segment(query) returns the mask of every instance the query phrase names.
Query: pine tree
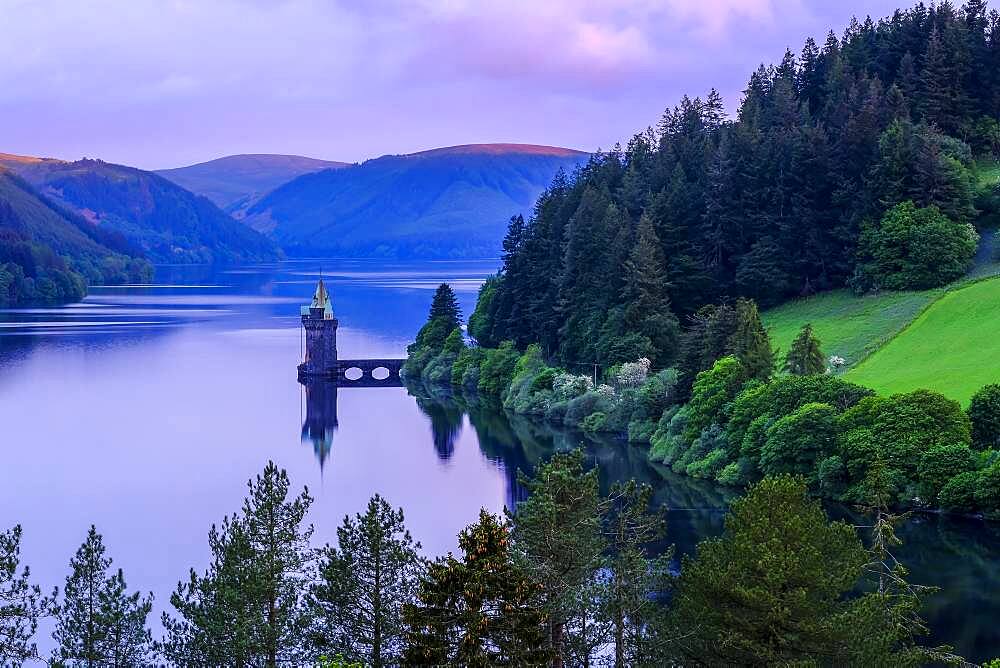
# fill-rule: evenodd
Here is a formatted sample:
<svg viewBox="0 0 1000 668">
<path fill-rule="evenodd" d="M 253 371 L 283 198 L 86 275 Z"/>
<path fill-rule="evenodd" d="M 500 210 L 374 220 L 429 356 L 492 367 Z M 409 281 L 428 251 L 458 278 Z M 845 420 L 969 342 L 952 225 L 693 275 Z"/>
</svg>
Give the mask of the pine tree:
<svg viewBox="0 0 1000 668">
<path fill-rule="evenodd" d="M 917 639 L 928 634 L 929 630 L 920 613 L 924 598 L 936 590 L 931 587 L 915 585 L 907 581 L 908 571 L 895 556 L 895 551 L 902 543 L 894 528 L 907 515 L 893 515 L 888 508 L 893 495 L 893 487 L 885 460 L 879 454 L 869 468 L 862 485 L 866 509 L 871 517 L 869 561 L 864 568 L 872 590 L 854 602 L 849 617 L 850 623 L 855 630 L 855 637 L 851 644 L 852 662 L 861 665 L 923 666 L 929 664 L 962 664 L 947 646 L 930 648 L 919 645 Z"/>
<path fill-rule="evenodd" d="M 346 518 L 337 530 L 339 547 L 326 546 L 321 552 L 318 583 L 313 586 L 310 601 L 316 610 L 314 635 L 318 650 L 328 654 L 340 654 L 346 659 L 377 668 L 400 664 L 404 648 L 403 605 L 414 603 L 425 563 L 418 553 L 421 544 L 413 541 L 405 525 L 402 509 L 394 510 L 382 497 L 375 495 L 369 502 L 366 513 Z"/>
<path fill-rule="evenodd" d="M 661 247 L 649 217 L 644 215 L 639 222 L 635 243 L 625 266 L 625 285 L 622 292 L 622 299 L 625 304 L 624 321 L 627 331 L 641 334 L 649 338 L 653 346 L 656 364 L 665 366 L 675 358 L 679 328 L 676 318 L 671 310 L 668 292 L 669 284 L 664 270 L 666 263 L 663 257 Z"/>
<path fill-rule="evenodd" d="M 785 360 L 785 371 L 795 375 L 812 375 L 821 374 L 826 371 L 826 359 L 820 348 L 820 342 L 813 333 L 811 324 L 807 323 L 802 328 L 790 348 Z"/>
<path fill-rule="evenodd" d="M 192 569 L 188 583 L 181 582 L 170 600 L 180 617 L 173 620 L 165 612 L 162 619 L 168 634 L 164 653 L 177 665 L 264 665 L 269 667 L 302 661 L 309 654 L 305 642 L 310 619 L 304 596 L 312 579 L 313 555 L 309 545 L 313 527 L 302 525 L 312 499 L 306 488 L 297 497 L 289 498 L 290 483 L 286 472 L 270 461 L 262 474 L 248 482 L 249 493 L 240 513 L 225 519 L 220 530 L 213 526 L 208 537 L 214 560 L 205 575 L 200 576 Z"/>
<path fill-rule="evenodd" d="M 67 577 L 62 600 L 56 612 L 56 628 L 52 636 L 57 645 L 52 660 L 60 665 L 121 667 L 145 665 L 151 660 L 154 648 L 151 633 L 146 626 L 146 619 L 152 607 L 152 594 L 142 599 L 139 591 L 129 595 L 121 568 L 108 575 L 113 560 L 105 556 L 106 550 L 101 536 L 92 525 L 86 539 L 70 562 L 71 574 Z"/>
<path fill-rule="evenodd" d="M 735 305 L 737 322 L 731 341 L 731 350 L 739 360 L 749 379 L 757 379 L 765 382 L 769 380 L 775 368 L 775 352 L 771 344 L 769 336 L 762 323 L 756 303 L 751 300 L 739 299 Z"/>
<path fill-rule="evenodd" d="M 455 293 L 447 283 L 441 283 L 437 289 L 433 298 L 429 315 L 429 321 L 441 321 L 447 325 L 446 331 L 450 332 L 460 325 L 461 313 Z"/>
<path fill-rule="evenodd" d="M 819 502 L 808 497 L 805 481 L 784 476 L 764 479 L 731 505 L 722 536 L 700 542 L 696 557 L 685 557 L 676 586 L 665 636 L 674 638 L 671 648 L 678 665 L 846 665 L 853 636 L 847 616 L 851 605 L 845 597 L 856 585 L 867 557 L 853 527 L 843 522 L 830 523 Z"/>
<path fill-rule="evenodd" d="M 49 613 L 55 593 L 50 598 L 42 595 L 40 587 L 31 583 L 30 569 L 26 566 L 18 572 L 20 564 L 20 545 L 22 530 L 19 524 L 0 534 L 0 666 L 19 666 L 30 660 L 38 658 L 37 645 L 32 641 L 40 618 Z"/>
<path fill-rule="evenodd" d="M 604 570 L 607 574 L 602 593 L 600 617 L 606 621 L 610 629 L 615 668 L 638 665 L 655 665 L 659 658 L 657 649 L 652 646 L 650 633 L 662 607 L 653 595 L 667 591 L 671 583 L 670 564 L 673 552 L 672 547 L 652 558 L 648 553 L 649 545 L 664 538 L 666 534 L 666 508 L 650 513 L 652 489 L 648 484 L 639 484 L 632 480 L 613 486 L 609 493 L 609 502 L 604 518 L 604 530 L 609 547 L 609 556 Z"/>
<path fill-rule="evenodd" d="M 557 453 L 546 463 L 539 465 L 533 477 L 519 476 L 519 480 L 529 497 L 518 505 L 514 519 L 514 544 L 518 561 L 523 564 L 531 579 L 540 584 L 543 604 L 549 623 L 549 643 L 553 656 L 553 666 L 561 666 L 564 655 L 564 639 L 568 622 L 580 616 L 581 595 L 602 565 L 605 545 L 601 524 L 602 505 L 596 468 L 585 472 L 583 451 L 578 449 L 568 453 Z"/>
<path fill-rule="evenodd" d="M 509 528 L 498 518 L 482 509 L 478 522 L 464 529 L 459 536 L 459 546 L 463 555 L 461 561 L 450 555 L 431 563 L 421 583 L 418 603 L 404 606 L 404 617 L 408 627 L 406 648 L 403 661 L 405 665 L 457 665 L 481 667 L 491 666 L 542 665 L 548 661 L 548 656 L 543 612 L 538 608 L 539 589 L 511 559 Z"/>
</svg>

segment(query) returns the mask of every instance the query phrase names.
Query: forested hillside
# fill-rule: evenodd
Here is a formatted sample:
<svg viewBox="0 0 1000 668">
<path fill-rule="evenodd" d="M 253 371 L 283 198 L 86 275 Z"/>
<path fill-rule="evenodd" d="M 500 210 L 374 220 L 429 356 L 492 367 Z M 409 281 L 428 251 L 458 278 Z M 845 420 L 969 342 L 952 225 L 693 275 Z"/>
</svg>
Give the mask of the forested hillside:
<svg viewBox="0 0 1000 668">
<path fill-rule="evenodd" d="M 153 173 L 97 160 L 84 159 L 76 162 L 50 161 L 15 161 L 6 163 L 43 194 L 84 217 L 99 228 L 118 232 L 155 262 L 203 263 L 274 260 L 281 254 L 274 243 L 231 218 L 206 198 L 198 196 Z"/>
<path fill-rule="evenodd" d="M 787 52 L 777 65 L 759 67 L 750 77 L 735 118 L 728 118 L 718 93 L 683 99 L 652 128 L 633 137 L 624 147 L 594 156 L 575 177 L 558 177 L 539 199 L 530 219 L 513 218 L 505 241 L 503 271 L 484 288 L 469 331 L 484 346 L 512 339 L 520 348 L 538 342 L 546 356 L 563 365 L 597 362 L 606 365 L 647 356 L 660 369 L 681 357 L 681 328 L 709 320 L 689 318 L 705 305 L 747 296 L 763 306 L 845 285 L 858 292 L 942 286 L 970 268 L 979 236 L 975 228 L 995 222 L 998 198 L 995 181 L 979 173 L 994 164 L 1000 141 L 1000 16 L 981 0 L 972 0 L 960 9 L 948 3 L 928 7 L 922 4 L 880 20 L 853 21 L 841 39 L 831 32 L 820 44 L 808 38 L 798 54 Z"/>
<path fill-rule="evenodd" d="M 0 307 L 28 304 L 54 304 L 78 300 L 85 295 L 87 283 L 121 283 L 148 280 L 152 274 L 151 266 L 142 257 L 141 251 L 116 232 L 96 226 L 57 205 L 38 193 L 22 179 L 0 166 Z"/>
<path fill-rule="evenodd" d="M 451 147 L 407 155 L 384 156 L 354 166 L 304 175 L 273 191 L 247 211 L 246 223 L 274 238 L 291 255 L 313 254 L 386 257 L 477 257 L 496 256 L 506 220 L 512 212 L 529 210 L 536 199 L 560 170 L 572 171 L 588 159 L 585 153 L 555 147 L 495 144 Z"/>
</svg>

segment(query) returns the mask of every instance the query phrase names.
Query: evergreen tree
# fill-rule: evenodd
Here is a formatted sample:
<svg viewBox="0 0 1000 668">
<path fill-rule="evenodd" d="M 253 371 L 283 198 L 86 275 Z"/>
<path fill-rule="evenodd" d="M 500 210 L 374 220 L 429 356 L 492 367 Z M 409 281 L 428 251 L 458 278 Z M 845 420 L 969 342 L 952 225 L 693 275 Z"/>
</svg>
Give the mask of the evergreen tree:
<svg viewBox="0 0 1000 668">
<path fill-rule="evenodd" d="M 663 257 L 661 247 L 649 217 L 643 216 L 639 222 L 635 244 L 625 264 L 625 284 L 622 297 L 625 304 L 624 317 L 625 331 L 641 334 L 649 339 L 653 347 L 653 360 L 657 365 L 666 366 L 675 358 L 679 328 L 676 318 L 671 310 L 668 292 L 669 286 L 664 268 L 666 263 Z M 608 360 L 617 363 L 626 360 Z"/>
<path fill-rule="evenodd" d="M 820 348 L 820 342 L 813 333 L 811 324 L 807 323 L 801 329 L 791 346 L 785 360 L 785 371 L 792 374 L 801 376 L 821 374 L 826 371 L 826 359 Z"/>
<path fill-rule="evenodd" d="M 518 560 L 532 580 L 540 585 L 542 604 L 548 619 L 550 647 L 554 666 L 562 665 L 567 624 L 571 619 L 579 618 L 584 599 L 582 595 L 602 564 L 605 545 L 601 523 L 602 508 L 597 469 L 584 470 L 584 457 L 581 449 L 566 453 L 557 453 L 547 462 L 539 465 L 533 478 L 519 475 L 519 482 L 528 494 L 527 499 L 519 503 L 514 518 L 514 546 Z"/>
<path fill-rule="evenodd" d="M 108 575 L 113 560 L 105 556 L 106 550 L 101 536 L 92 525 L 86 539 L 70 562 L 71 573 L 67 578 L 62 600 L 56 611 L 56 628 L 52 636 L 57 645 L 52 661 L 58 665 L 126 667 L 148 665 L 154 649 L 151 633 L 146 626 L 146 619 L 152 607 L 152 595 L 142 599 L 139 591 L 129 595 L 121 568 Z"/>
<path fill-rule="evenodd" d="M 214 560 L 203 577 L 192 569 L 188 583 L 181 582 L 170 600 L 180 617 L 174 620 L 164 613 L 163 622 L 167 632 L 165 651 L 168 658 L 177 665 L 275 666 L 303 661 L 308 655 L 306 641 L 310 612 L 304 598 L 312 579 L 313 555 L 309 545 L 313 527 L 302 524 L 313 499 L 305 488 L 298 496 L 289 498 L 290 483 L 286 472 L 270 461 L 261 475 L 248 482 L 249 493 L 239 513 L 225 519 L 220 530 L 213 526 L 208 537 Z"/>
<path fill-rule="evenodd" d="M 419 555 L 420 544 L 414 542 L 405 526 L 402 509 L 394 510 L 382 497 L 375 495 L 369 502 L 366 513 L 346 518 L 337 531 L 339 549 L 328 545 L 321 552 L 318 583 L 313 586 L 310 600 L 316 610 L 314 635 L 317 648 L 324 653 L 341 655 L 347 660 L 378 668 L 400 664 L 404 647 L 404 631 L 402 607 L 415 601 L 420 577 L 426 565 Z"/>
<path fill-rule="evenodd" d="M 908 571 L 893 554 L 902 543 L 894 528 L 905 516 L 890 514 L 889 508 L 893 495 L 893 486 L 886 462 L 879 454 L 870 467 L 863 483 L 866 505 L 872 519 L 869 559 L 865 569 L 872 590 L 854 603 L 848 618 L 855 630 L 855 639 L 851 644 L 852 662 L 860 665 L 923 666 L 931 663 L 952 664 L 963 663 L 945 646 L 930 648 L 919 645 L 917 639 L 928 634 L 929 630 L 920 613 L 924 598 L 935 589 L 907 582 Z"/>
<path fill-rule="evenodd" d="M 722 537 L 701 541 L 695 557 L 685 557 L 677 583 L 666 633 L 675 639 L 671 651 L 678 664 L 715 665 L 845 665 L 854 636 L 846 617 L 851 605 L 845 598 L 859 580 L 865 560 L 865 551 L 852 526 L 842 522 L 830 523 L 818 501 L 808 498 L 805 482 L 791 477 L 766 478 L 751 488 L 746 496 L 732 504 Z"/>
<path fill-rule="evenodd" d="M 509 528 L 498 518 L 482 509 L 478 522 L 464 529 L 459 536 L 459 546 L 463 554 L 461 561 L 450 554 L 430 564 L 421 582 L 418 602 L 404 606 L 404 618 L 408 627 L 406 648 L 403 661 L 407 665 L 457 665 L 483 667 L 489 666 L 542 665 L 548 662 L 548 656 L 543 612 L 538 608 L 539 589 L 511 559 Z"/>
<path fill-rule="evenodd" d="M 31 583 L 30 569 L 25 565 L 19 573 L 20 559 L 20 544 L 22 528 L 18 525 L 0 535 L 0 666 L 18 666 L 38 656 L 36 644 L 32 642 L 39 619 L 48 613 L 55 594 L 50 598 L 42 595 L 40 587 Z"/>
<path fill-rule="evenodd" d="M 604 530 L 610 550 L 605 570 L 607 574 L 602 594 L 600 617 L 606 621 L 610 630 L 615 668 L 639 665 L 655 665 L 659 659 L 659 649 L 653 643 L 650 633 L 663 607 L 653 595 L 667 591 L 671 582 L 670 563 L 673 552 L 672 547 L 653 557 L 649 554 L 649 545 L 666 536 L 666 508 L 650 513 L 652 489 L 648 484 L 639 484 L 632 480 L 613 486 L 609 494 L 609 503 L 604 518 Z"/>
<path fill-rule="evenodd" d="M 739 359 L 748 379 L 757 379 L 765 382 L 769 380 L 774 370 L 775 362 L 775 352 L 771 345 L 770 338 L 761 321 L 756 303 L 750 300 L 741 299 L 736 302 L 736 328 L 732 335 L 731 346 L 733 354 Z"/>
<path fill-rule="evenodd" d="M 460 325 L 461 314 L 456 295 L 448 283 L 441 283 L 437 289 L 433 298 L 430 310 L 429 317 L 430 321 L 441 321 L 449 326 L 447 328 L 448 333 Z"/>
</svg>

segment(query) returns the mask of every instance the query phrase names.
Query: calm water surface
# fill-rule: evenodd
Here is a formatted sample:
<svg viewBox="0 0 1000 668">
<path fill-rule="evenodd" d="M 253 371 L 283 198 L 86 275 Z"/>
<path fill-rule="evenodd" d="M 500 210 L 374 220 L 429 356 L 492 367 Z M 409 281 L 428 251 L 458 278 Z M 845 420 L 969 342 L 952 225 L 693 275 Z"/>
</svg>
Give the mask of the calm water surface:
<svg viewBox="0 0 1000 668">
<path fill-rule="evenodd" d="M 592 441 L 424 391 L 414 398 L 404 388 L 314 388 L 307 394 L 294 375 L 301 349 L 298 308 L 310 298 L 321 267 L 315 262 L 290 262 L 277 265 L 216 271 L 199 268 L 160 268 L 154 285 L 94 289 L 84 303 L 61 308 L 0 311 L 0 527 L 23 524 L 25 560 L 45 587 L 63 584 L 69 559 L 93 522 L 104 536 L 114 562 L 124 568 L 131 587 L 154 592 L 159 614 L 176 584 L 192 566 L 203 570 L 208 560 L 208 527 L 239 508 L 247 480 L 271 460 L 287 469 L 295 486 L 307 485 L 316 499 L 311 514 L 317 544 L 333 540 L 344 514 L 359 512 L 376 491 L 405 510 L 409 527 L 430 556 L 456 549 L 456 532 L 475 519 L 481 506 L 496 512 L 520 498 L 515 471 L 529 469 L 555 449 L 585 444 L 605 483 L 632 476 L 656 485 L 657 500 L 670 506 L 670 539 L 682 554 L 691 551 L 697 539 L 719 533 L 730 492 L 683 478 L 660 476 L 646 465 L 644 451 L 611 441 Z M 982 522 L 918 518 L 903 527 L 903 556 L 915 582 L 943 587 L 925 610 L 938 642 L 948 642 L 972 660 L 1000 654 L 1000 530 Z M 433 289 L 444 280 L 456 288 L 464 313 L 471 312 L 479 284 L 495 269 L 496 262 L 400 264 L 323 261 L 339 322 L 339 350 L 342 357 L 399 357 L 425 318 Z"/>
</svg>

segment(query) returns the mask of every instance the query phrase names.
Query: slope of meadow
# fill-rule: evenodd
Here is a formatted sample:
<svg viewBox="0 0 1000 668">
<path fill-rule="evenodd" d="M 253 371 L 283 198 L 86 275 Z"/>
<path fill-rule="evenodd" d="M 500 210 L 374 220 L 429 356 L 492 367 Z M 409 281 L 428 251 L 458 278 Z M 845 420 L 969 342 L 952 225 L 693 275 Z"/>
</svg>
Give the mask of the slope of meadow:
<svg viewBox="0 0 1000 668">
<path fill-rule="evenodd" d="M 849 380 L 870 387 L 883 394 L 904 392 L 920 388 L 932 389 L 967 404 L 972 394 L 985 384 L 1000 382 L 1000 278 L 992 278 L 945 293 L 907 327 L 884 346 L 845 375 Z"/>
</svg>

